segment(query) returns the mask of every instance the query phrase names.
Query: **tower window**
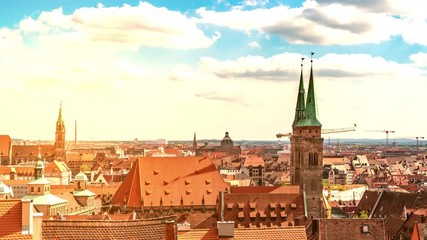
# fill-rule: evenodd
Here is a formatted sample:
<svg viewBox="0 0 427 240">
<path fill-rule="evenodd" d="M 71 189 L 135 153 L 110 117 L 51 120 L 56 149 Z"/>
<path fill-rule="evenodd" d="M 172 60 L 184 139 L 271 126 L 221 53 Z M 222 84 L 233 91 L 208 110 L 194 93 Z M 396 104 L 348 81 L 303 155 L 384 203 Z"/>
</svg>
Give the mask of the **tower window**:
<svg viewBox="0 0 427 240">
<path fill-rule="evenodd" d="M 314 165 L 314 154 L 313 153 L 309 153 L 309 164 L 310 166 Z"/>
<path fill-rule="evenodd" d="M 314 160 L 313 158 L 314 162 L 314 166 L 315 164 L 316 166 L 320 163 L 318 163 L 318 153 L 314 153 Z"/>
</svg>

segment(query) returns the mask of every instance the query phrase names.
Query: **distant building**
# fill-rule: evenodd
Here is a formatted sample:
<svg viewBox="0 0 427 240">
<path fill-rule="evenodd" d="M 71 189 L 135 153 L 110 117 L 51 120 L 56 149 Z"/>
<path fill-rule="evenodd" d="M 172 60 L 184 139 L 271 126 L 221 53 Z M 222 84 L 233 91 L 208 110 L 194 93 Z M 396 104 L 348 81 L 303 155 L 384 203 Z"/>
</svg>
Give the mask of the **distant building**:
<svg viewBox="0 0 427 240">
<path fill-rule="evenodd" d="M 22 198 L 32 200 L 34 206 L 38 212 L 42 212 L 46 216 L 54 215 L 65 212 L 65 205 L 67 201 L 54 195 L 50 194 L 50 187 L 51 183 L 44 176 L 44 164 L 41 159 L 41 155 L 39 153 L 39 159 L 36 164 L 34 170 L 34 180 L 28 183 L 27 184 L 27 195 Z"/>
<path fill-rule="evenodd" d="M 0 176 L 0 199 L 8 199 L 13 198 L 13 192 L 11 188 L 2 182 L 2 180 Z"/>
<path fill-rule="evenodd" d="M 66 160 L 65 143 L 65 126 L 64 122 L 62 118 L 62 104 L 60 104 L 58 119 L 56 123 L 55 141 L 53 159 L 55 160 L 64 161 Z"/>
<path fill-rule="evenodd" d="M 258 186 L 263 186 L 264 184 L 264 173 L 265 163 L 262 157 L 255 156 L 251 155 L 248 155 L 245 159 L 242 167 L 241 172 L 249 176 L 253 183 Z"/>
<path fill-rule="evenodd" d="M 234 146 L 234 142 L 233 141 L 230 137 L 228 131 L 227 131 L 219 146 L 208 146 L 207 144 L 204 146 L 200 147 L 196 149 L 196 156 L 207 156 L 211 154 L 223 153 L 224 157 L 226 155 L 239 155 L 241 154 L 241 150 L 240 146 Z M 197 144 L 193 142 L 193 146 Z"/>
</svg>

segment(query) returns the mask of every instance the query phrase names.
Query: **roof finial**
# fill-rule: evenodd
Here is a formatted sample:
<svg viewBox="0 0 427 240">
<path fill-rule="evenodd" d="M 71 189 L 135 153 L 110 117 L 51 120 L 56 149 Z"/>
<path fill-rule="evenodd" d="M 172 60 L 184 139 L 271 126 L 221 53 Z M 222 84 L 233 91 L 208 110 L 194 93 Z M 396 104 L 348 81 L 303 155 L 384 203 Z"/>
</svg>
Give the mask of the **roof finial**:
<svg viewBox="0 0 427 240">
<path fill-rule="evenodd" d="M 301 60 L 301 67 L 303 67 L 303 60 L 306 58 L 302 57 Z"/>
<path fill-rule="evenodd" d="M 39 140 L 38 147 L 38 160 L 41 160 L 41 151 L 40 142 Z"/>
<path fill-rule="evenodd" d="M 58 120 L 62 119 L 62 100 L 59 105 L 60 105 L 59 113 Z"/>
<path fill-rule="evenodd" d="M 309 58 L 312 60 L 310 60 L 312 64 L 313 60 L 313 56 L 315 53 L 316 52 L 311 52 L 311 57 Z"/>
</svg>

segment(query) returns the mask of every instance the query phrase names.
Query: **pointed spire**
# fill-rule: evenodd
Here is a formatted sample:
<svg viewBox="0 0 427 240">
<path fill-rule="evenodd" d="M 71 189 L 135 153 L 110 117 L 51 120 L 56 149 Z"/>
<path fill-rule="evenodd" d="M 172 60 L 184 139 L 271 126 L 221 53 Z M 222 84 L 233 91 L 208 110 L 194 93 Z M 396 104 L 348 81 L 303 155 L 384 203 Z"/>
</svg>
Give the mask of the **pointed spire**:
<svg viewBox="0 0 427 240">
<path fill-rule="evenodd" d="M 299 86 L 298 95 L 297 99 L 295 116 L 294 121 L 292 125 L 293 127 L 297 126 L 298 122 L 303 118 L 305 109 L 305 92 L 303 80 L 303 62 L 304 58 L 301 58 L 301 70 Z"/>
<path fill-rule="evenodd" d="M 62 102 L 61 100 L 60 106 L 58 118 L 58 121 L 62 121 Z"/>
<path fill-rule="evenodd" d="M 35 165 L 34 172 L 34 178 L 35 180 L 39 179 L 44 178 L 44 164 L 42 160 L 41 153 L 41 149 L 39 144 L 38 151 L 38 159 Z"/>
<path fill-rule="evenodd" d="M 306 105 L 305 114 L 304 126 L 321 126 L 321 123 L 318 121 L 317 116 L 317 109 L 316 102 L 314 85 L 313 68 L 313 62 L 312 57 L 314 53 L 315 52 L 311 52 L 311 64 L 310 77 L 308 89 Z"/>
</svg>

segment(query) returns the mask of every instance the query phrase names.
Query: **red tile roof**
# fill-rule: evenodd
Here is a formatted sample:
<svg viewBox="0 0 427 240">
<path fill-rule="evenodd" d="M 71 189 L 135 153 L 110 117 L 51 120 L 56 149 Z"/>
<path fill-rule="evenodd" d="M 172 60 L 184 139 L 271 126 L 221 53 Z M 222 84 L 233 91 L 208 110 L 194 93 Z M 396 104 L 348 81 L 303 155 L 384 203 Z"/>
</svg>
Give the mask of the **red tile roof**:
<svg viewBox="0 0 427 240">
<path fill-rule="evenodd" d="M 261 166 L 264 167 L 265 163 L 263 159 L 263 158 L 253 155 L 248 155 L 245 160 L 243 165 L 246 167 L 252 166 L 255 167 Z"/>
<path fill-rule="evenodd" d="M 381 239 L 386 239 L 386 235 L 385 228 L 384 219 L 374 218 L 372 219 L 319 219 L 318 222 L 319 228 L 318 226 L 319 239 L 343 239 L 366 240 L 370 239 L 374 240 Z M 367 232 L 365 233 L 361 230 L 365 225 Z"/>
<path fill-rule="evenodd" d="M 9 156 L 10 152 L 10 149 L 11 139 L 9 135 L 0 135 L 0 156 Z"/>
<path fill-rule="evenodd" d="M 178 240 L 201 240 L 199 239 L 208 240 L 228 240 L 226 239 L 233 240 L 231 239 L 238 240 L 240 239 L 245 240 L 259 240 L 261 239 L 278 240 L 290 239 L 295 240 L 306 240 L 307 238 L 306 231 L 305 227 L 301 226 L 295 227 L 289 227 L 267 228 L 239 229 L 234 229 L 234 237 L 219 237 L 216 230 L 205 229 L 199 230 L 191 230 L 187 232 L 182 232 L 178 234 Z"/>
<path fill-rule="evenodd" d="M 21 200 L 0 200 L 0 239 L 4 240 L 27 239 L 32 239 L 32 235 L 22 235 L 22 205 Z"/>
<path fill-rule="evenodd" d="M 126 203 L 128 207 L 139 207 L 143 204 L 145 206 L 171 206 L 169 205 L 178 206 L 202 205 L 203 201 L 206 206 L 216 206 L 217 197 L 218 191 L 224 191 L 228 186 L 224 181 L 210 159 L 205 157 L 140 157 L 126 177 L 114 196 L 112 201 L 113 205 L 118 205 L 122 206 Z"/>
<path fill-rule="evenodd" d="M 54 146 L 52 145 L 14 145 L 13 144 L 12 149 L 13 156 L 37 156 L 39 152 L 39 148 L 40 148 L 40 152 L 42 156 L 47 155 L 49 156 L 53 154 Z"/>
<path fill-rule="evenodd" d="M 296 185 L 294 186 L 250 186 L 234 187 L 230 187 L 230 193 L 300 193 L 299 188 L 300 187 Z"/>
<path fill-rule="evenodd" d="M 106 220 L 43 220 L 42 227 L 42 239 L 55 240 L 59 239 L 64 240 L 84 240 L 88 239 L 117 240 L 141 239 L 152 240 L 161 240 L 165 239 L 165 221 L 171 219 L 169 216 L 164 218 L 153 219 L 116 221 Z"/>
</svg>

